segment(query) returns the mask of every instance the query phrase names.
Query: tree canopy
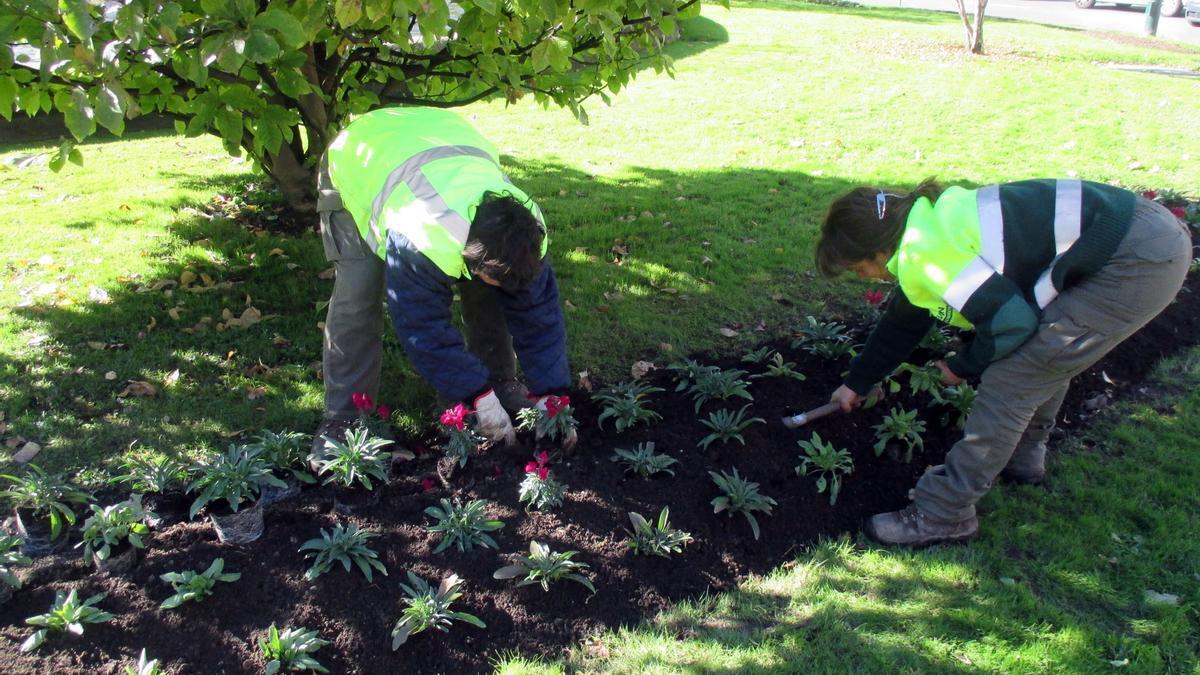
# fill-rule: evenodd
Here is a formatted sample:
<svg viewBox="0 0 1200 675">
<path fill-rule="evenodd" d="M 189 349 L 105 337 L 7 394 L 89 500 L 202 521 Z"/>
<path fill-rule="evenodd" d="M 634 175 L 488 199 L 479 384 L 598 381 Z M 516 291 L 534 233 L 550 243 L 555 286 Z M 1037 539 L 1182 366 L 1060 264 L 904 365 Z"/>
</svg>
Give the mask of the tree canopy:
<svg viewBox="0 0 1200 675">
<path fill-rule="evenodd" d="M 279 186 L 288 204 L 303 211 L 313 208 L 313 171 L 327 144 L 352 115 L 387 105 L 459 106 L 497 95 L 512 101 L 531 94 L 541 104 L 565 106 L 586 124 L 585 99 L 617 93 L 647 58 L 656 70 L 670 69 L 671 61 L 661 48 L 680 18 L 699 12 L 697 0 L 8 0 L 0 9 L 0 91 L 0 117 L 61 111 L 71 135 L 50 160 L 53 169 L 83 159 L 75 144 L 103 128 L 120 136 L 128 119 L 151 111 L 175 118 L 177 130 L 192 136 L 209 133 L 219 136 L 230 153 L 246 152 Z"/>
</svg>

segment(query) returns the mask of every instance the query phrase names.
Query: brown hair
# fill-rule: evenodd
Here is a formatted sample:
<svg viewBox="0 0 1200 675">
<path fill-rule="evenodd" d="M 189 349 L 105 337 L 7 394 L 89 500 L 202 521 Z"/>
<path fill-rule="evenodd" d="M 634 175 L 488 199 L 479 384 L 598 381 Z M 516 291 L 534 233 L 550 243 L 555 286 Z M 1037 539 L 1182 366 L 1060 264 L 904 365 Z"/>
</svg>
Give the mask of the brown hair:
<svg viewBox="0 0 1200 675">
<path fill-rule="evenodd" d="M 528 286 L 541 272 L 542 262 L 541 247 L 546 231 L 528 207 L 510 193 L 486 192 L 476 210 L 462 255 L 472 275 L 484 274 L 497 280 L 505 291 L 515 292 Z"/>
<path fill-rule="evenodd" d="M 877 254 L 895 251 L 903 235 L 907 218 L 914 203 L 923 196 L 934 203 L 944 189 L 931 177 L 926 179 L 909 193 L 892 192 L 870 187 L 858 187 L 834 201 L 825 219 L 815 251 L 816 268 L 825 277 L 835 277 L 857 262 L 871 259 Z M 879 217 L 877 209 L 877 197 L 881 192 L 885 194 L 886 206 L 883 217 Z"/>
</svg>

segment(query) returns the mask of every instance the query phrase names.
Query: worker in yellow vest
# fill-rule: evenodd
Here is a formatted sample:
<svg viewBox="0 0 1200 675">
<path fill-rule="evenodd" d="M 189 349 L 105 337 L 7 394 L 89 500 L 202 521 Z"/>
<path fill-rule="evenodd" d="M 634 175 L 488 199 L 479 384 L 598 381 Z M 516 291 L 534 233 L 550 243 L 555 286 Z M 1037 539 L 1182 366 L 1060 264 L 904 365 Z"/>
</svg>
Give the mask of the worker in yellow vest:
<svg viewBox="0 0 1200 675">
<path fill-rule="evenodd" d="M 931 467 L 916 484 L 913 503 L 899 511 L 874 515 L 865 526 L 868 535 L 883 543 L 915 546 L 969 540 L 978 534 L 975 506 L 998 476 L 1020 483 L 1039 483 L 1044 479 L 1046 443 L 1070 381 L 1164 309 L 1178 293 L 1191 261 L 1191 239 L 1186 226 L 1163 206 L 1123 189 L 1081 180 L 1030 180 L 974 189 L 943 188 L 930 179 L 908 193 L 859 187 L 832 203 L 816 248 L 816 265 L 826 277 L 853 270 L 859 277 L 897 282 L 892 300 L 833 397 L 847 413 L 860 405 L 874 384 L 895 370 L 938 320 L 975 332 L 962 352 L 937 363 L 948 386 L 979 375 L 981 383 L 961 439 L 948 452 L 944 464 Z"/>
<path fill-rule="evenodd" d="M 475 429 L 491 440 L 511 442 L 515 436 L 510 415 L 522 407 L 543 404 L 546 396 L 565 393 L 569 383 L 564 324 L 555 276 L 546 256 L 548 243 L 543 215 L 530 196 L 509 182 L 499 164 L 499 152 L 459 115 L 446 110 L 414 106 L 379 109 L 356 118 L 330 144 L 320 168 L 318 206 L 326 256 L 336 267 L 336 279 L 326 318 L 323 357 L 325 412 L 316 436 L 340 434 L 356 416 L 352 395 L 363 392 L 375 399 L 380 379 L 383 293 L 397 335 L 416 371 L 432 385 L 444 403 L 462 402 L 476 414 Z M 456 288 L 461 298 L 467 342 L 451 323 L 451 303 Z M 529 387 L 516 378 L 517 355 Z"/>
</svg>

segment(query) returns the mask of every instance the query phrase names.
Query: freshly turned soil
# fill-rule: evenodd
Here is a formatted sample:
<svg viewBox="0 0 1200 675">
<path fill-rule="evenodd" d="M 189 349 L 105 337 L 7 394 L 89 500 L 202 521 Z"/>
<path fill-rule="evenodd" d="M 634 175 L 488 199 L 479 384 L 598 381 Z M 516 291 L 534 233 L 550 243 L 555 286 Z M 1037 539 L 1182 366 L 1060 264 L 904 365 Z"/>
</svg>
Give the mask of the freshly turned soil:
<svg viewBox="0 0 1200 675">
<path fill-rule="evenodd" d="M 667 391 L 651 396 L 649 406 L 664 418 L 657 424 L 620 433 L 596 426 L 597 408 L 583 391 L 573 393 L 582 441 L 575 454 L 552 461 L 552 475 L 570 486 L 564 507 L 549 513 L 526 513 L 517 500 L 517 487 L 533 448 L 488 451 L 451 476 L 447 490 L 436 477 L 437 452 L 423 452 L 382 489 L 380 503 L 350 517 L 332 513 L 332 490 L 307 486 L 297 498 L 268 508 L 264 537 L 246 546 L 221 545 L 208 522 L 176 522 L 152 536 L 145 557 L 133 571 L 110 577 L 94 574 L 72 550 L 46 558 L 19 573 L 28 581 L 0 611 L 0 672 L 115 673 L 143 648 L 174 673 L 256 673 L 264 667 L 256 643 L 271 623 L 315 629 L 332 643 L 315 654 L 332 672 L 472 672 L 490 669 L 489 660 L 508 650 L 554 657 L 569 645 L 606 628 L 634 623 L 682 598 L 730 588 L 747 574 L 769 571 L 820 538 L 857 533 L 869 515 L 906 506 L 908 491 L 927 465 L 939 463 L 960 434 L 942 421 L 942 410 L 902 393 L 873 409 L 848 417 L 836 414 L 795 432 L 782 428 L 779 418 L 826 402 L 846 364 L 821 361 L 784 343 L 773 344 L 809 378 L 801 383 L 776 379 L 753 379 L 751 413 L 768 421 L 745 432 L 745 445 L 713 445 L 708 452 L 695 445 L 708 431 L 698 423 L 691 398 L 677 394 L 668 370 L 653 371 L 647 379 Z M 1079 426 L 1107 399 L 1129 395 L 1160 357 L 1197 342 L 1200 330 L 1200 283 L 1193 278 L 1168 311 L 1077 380 L 1063 409 L 1067 426 Z M 415 635 L 397 652 L 391 652 L 389 633 L 403 606 L 400 584 L 409 569 L 433 582 L 454 572 L 466 580 L 465 594 L 455 607 L 485 620 L 487 630 L 457 622 L 448 634 L 431 631 Z M 312 583 L 302 578 L 308 564 L 298 546 L 338 522 L 352 522 L 381 534 L 371 542 L 391 574 L 368 583 L 360 573 L 335 567 Z M 431 521 L 422 511 L 442 497 L 489 500 L 489 513 L 507 524 L 494 535 L 501 550 L 431 553 L 438 542 L 423 529 Z M 577 583 L 565 581 L 548 592 L 491 578 L 533 539 L 549 544 L 555 551 L 577 550 L 599 592 L 593 595 Z M 105 591 L 100 607 L 116 615 L 111 623 L 87 626 L 83 637 L 53 636 L 33 655 L 18 654 L 19 643 L 32 632 L 23 619 L 47 611 L 56 591 L 75 587 L 83 597 Z M 773 516 L 759 515 L 763 536 L 756 542 L 742 516 L 713 515 L 709 501 L 718 493 L 707 472 L 736 468 L 778 502 Z M 814 433 L 852 452 L 855 465 L 834 508 L 809 477 L 797 476 L 798 441 Z M 624 543 L 630 509 L 650 518 L 669 505 L 673 524 L 696 538 L 683 555 L 670 559 L 630 555 Z M 908 465 L 873 452 L 873 429 L 889 407 L 919 408 L 928 427 L 924 450 Z M 166 612 L 157 607 L 172 591 L 158 576 L 166 572 L 203 569 L 222 556 L 226 572 L 241 572 L 240 581 L 219 584 L 212 597 Z M 630 448 L 648 440 L 678 459 L 674 475 L 648 480 L 625 476 L 621 466 L 609 460 L 614 447 Z M 766 369 L 728 358 L 704 361 L 757 373 Z M 705 404 L 702 415 L 730 404 Z"/>
</svg>

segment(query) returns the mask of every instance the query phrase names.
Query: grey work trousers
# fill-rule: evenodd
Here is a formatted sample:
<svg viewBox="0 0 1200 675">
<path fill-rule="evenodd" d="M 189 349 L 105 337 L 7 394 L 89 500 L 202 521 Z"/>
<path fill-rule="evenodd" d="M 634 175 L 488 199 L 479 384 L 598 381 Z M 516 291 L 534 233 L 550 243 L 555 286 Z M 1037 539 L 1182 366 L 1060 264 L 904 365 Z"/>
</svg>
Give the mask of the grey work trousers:
<svg viewBox="0 0 1200 675">
<path fill-rule="evenodd" d="M 1040 457 L 1071 378 L 1095 364 L 1102 357 L 1158 314 L 1173 300 L 1181 286 L 1192 259 L 1191 239 L 1186 227 L 1163 206 L 1139 197 L 1129 231 L 1107 264 L 1090 277 L 1064 291 L 1045 308 L 1037 331 L 1025 344 L 986 368 L 974 406 L 966 421 L 963 438 L 952 447 L 943 464 L 932 467 L 918 481 L 914 498 L 919 510 L 941 519 L 957 521 L 975 516 L 975 504 L 988 491 L 997 475 L 1008 465 L 1040 464 Z"/>
<path fill-rule="evenodd" d="M 364 241 L 351 214 L 342 208 L 340 198 L 323 166 L 318 175 L 318 209 L 325 255 L 334 266 L 336 274 L 325 322 L 322 366 L 325 389 L 324 418 L 329 419 L 349 419 L 358 415 L 351 398 L 353 393 L 366 393 L 377 401 L 382 358 L 382 327 L 386 267 L 384 262 Z M 516 375 L 516 360 L 502 307 L 495 288 L 473 278 L 456 284 L 461 300 L 462 319 L 467 330 L 467 348 L 490 370 L 490 381 L 512 380 Z"/>
</svg>

